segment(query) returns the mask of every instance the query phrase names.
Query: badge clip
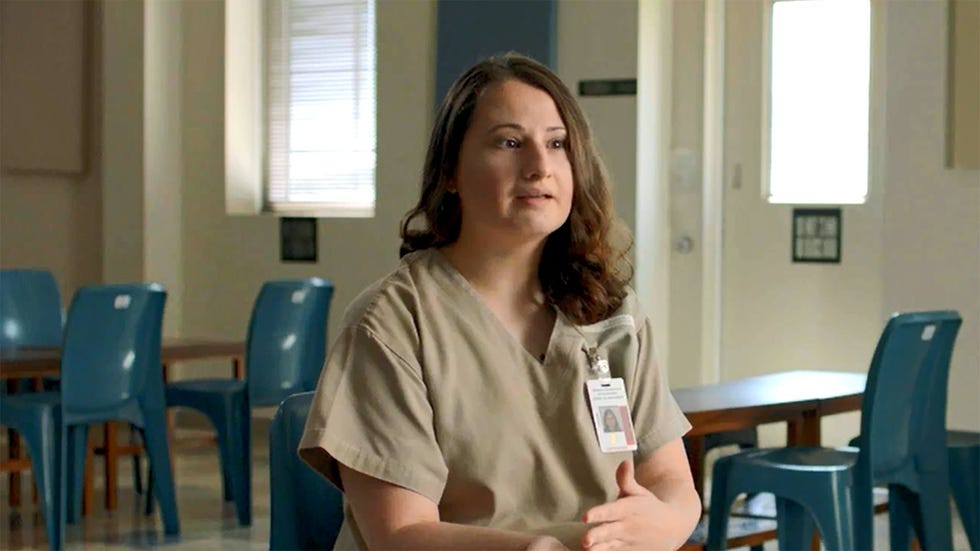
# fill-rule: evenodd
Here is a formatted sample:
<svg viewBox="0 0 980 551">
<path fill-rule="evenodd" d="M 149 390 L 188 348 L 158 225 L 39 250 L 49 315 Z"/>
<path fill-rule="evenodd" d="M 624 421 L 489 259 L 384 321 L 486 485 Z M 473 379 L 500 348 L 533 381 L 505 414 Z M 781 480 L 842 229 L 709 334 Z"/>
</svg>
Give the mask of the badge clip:
<svg viewBox="0 0 980 551">
<path fill-rule="evenodd" d="M 591 347 L 586 349 L 586 353 L 588 357 L 592 374 L 601 379 L 609 379 L 610 375 L 609 361 L 599 355 L 596 347 Z"/>
</svg>

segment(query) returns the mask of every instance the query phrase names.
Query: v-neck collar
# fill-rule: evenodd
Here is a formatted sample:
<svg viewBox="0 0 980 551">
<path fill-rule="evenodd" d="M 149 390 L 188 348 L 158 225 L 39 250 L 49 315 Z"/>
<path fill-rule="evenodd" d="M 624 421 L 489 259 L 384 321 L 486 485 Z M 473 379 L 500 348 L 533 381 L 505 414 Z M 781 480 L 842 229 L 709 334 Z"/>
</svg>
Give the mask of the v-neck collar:
<svg viewBox="0 0 980 551">
<path fill-rule="evenodd" d="M 543 362 L 524 347 L 522 343 L 510 332 L 496 314 L 490 309 L 476 290 L 464 276 L 452 264 L 444 253 L 438 249 L 432 248 L 431 253 L 450 280 L 458 286 L 477 306 L 482 315 L 489 320 L 512 346 L 520 350 L 525 360 L 539 366 L 548 365 L 555 355 L 557 342 L 562 327 L 567 321 L 561 311 L 553 305 L 549 305 L 554 311 L 556 315 L 550 332 Z"/>
</svg>

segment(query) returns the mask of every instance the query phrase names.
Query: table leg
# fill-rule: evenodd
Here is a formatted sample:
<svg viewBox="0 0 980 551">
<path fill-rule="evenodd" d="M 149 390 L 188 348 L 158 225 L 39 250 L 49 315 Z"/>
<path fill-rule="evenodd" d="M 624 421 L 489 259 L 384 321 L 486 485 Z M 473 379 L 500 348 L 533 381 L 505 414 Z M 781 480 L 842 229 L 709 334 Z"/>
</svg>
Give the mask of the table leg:
<svg viewBox="0 0 980 551">
<path fill-rule="evenodd" d="M 168 407 L 166 410 L 166 425 L 167 437 L 169 445 L 168 448 L 171 454 L 171 464 L 173 461 L 173 449 L 176 441 L 174 436 L 175 424 L 174 414 Z M 169 382 L 169 364 L 163 362 L 162 367 L 164 386 Z"/>
<path fill-rule="evenodd" d="M 117 474 L 118 444 L 116 438 L 116 422 L 108 422 L 104 424 L 105 454 L 104 458 L 105 488 L 105 501 L 107 510 L 115 510 L 117 505 Z"/>
<path fill-rule="evenodd" d="M 245 375 L 243 363 L 239 357 L 233 357 L 232 360 L 233 370 L 233 374 L 234 378 L 239 380 L 243 379 Z"/>
<path fill-rule="evenodd" d="M 21 501 L 21 472 L 18 470 L 12 470 L 8 475 L 8 479 L 10 491 L 8 497 L 8 502 L 10 507 L 19 506 Z M 15 460 L 20 458 L 21 454 L 20 435 L 13 429 L 7 428 L 8 440 L 8 455 L 9 459 Z M 12 394 L 17 392 L 19 383 L 16 379 L 11 379 L 6 381 L 7 387 L 7 392 Z"/>
<path fill-rule="evenodd" d="M 789 445 L 808 446 L 819 446 L 821 443 L 821 418 L 815 411 L 806 411 L 798 422 L 790 422 L 788 428 L 788 433 L 787 437 Z M 821 548 L 820 543 L 819 532 L 815 530 L 812 537 L 811 546 L 811 551 L 820 551 Z"/>
<path fill-rule="evenodd" d="M 704 462 L 705 458 L 704 447 L 704 436 L 699 435 L 697 436 L 689 436 L 684 438 L 685 447 L 688 461 L 690 467 L 695 488 L 703 504 L 704 488 Z"/>
<path fill-rule="evenodd" d="M 94 465 L 95 447 L 91 432 L 89 431 L 87 437 L 86 449 L 87 449 L 85 461 L 83 489 L 82 510 L 82 516 L 86 516 L 92 511 L 94 504 L 94 485 L 93 481 L 94 473 Z"/>
<path fill-rule="evenodd" d="M 787 421 L 787 446 L 821 446 L 821 417 L 814 412 L 805 412 L 801 417 Z"/>
</svg>

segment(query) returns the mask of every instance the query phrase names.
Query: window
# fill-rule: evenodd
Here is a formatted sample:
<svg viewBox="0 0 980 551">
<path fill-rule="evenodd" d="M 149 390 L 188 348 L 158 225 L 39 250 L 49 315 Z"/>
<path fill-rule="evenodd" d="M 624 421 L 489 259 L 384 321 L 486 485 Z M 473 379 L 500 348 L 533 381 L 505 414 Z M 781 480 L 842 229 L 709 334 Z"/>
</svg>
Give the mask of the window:
<svg viewBox="0 0 980 551">
<path fill-rule="evenodd" d="M 268 0 L 266 95 L 267 139 L 265 209 L 276 212 L 326 212 L 334 215 L 373 216 L 375 197 L 376 137 L 376 81 L 375 8 L 373 0 Z"/>
<path fill-rule="evenodd" d="M 857 204 L 865 202 L 868 191 L 870 73 L 871 59 L 870 0 L 777 0 L 772 3 L 768 103 L 768 116 L 763 173 L 767 178 L 768 200 L 773 203 L 812 204 Z"/>
</svg>

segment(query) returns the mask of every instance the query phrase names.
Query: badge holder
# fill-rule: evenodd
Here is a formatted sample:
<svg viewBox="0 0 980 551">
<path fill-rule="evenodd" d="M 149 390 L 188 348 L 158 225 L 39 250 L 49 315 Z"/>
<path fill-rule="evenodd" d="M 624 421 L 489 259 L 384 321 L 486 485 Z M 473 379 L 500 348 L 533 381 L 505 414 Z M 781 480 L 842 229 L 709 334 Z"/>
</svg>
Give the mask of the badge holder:
<svg viewBox="0 0 980 551">
<path fill-rule="evenodd" d="M 637 449 L 636 440 L 624 381 L 621 377 L 611 378 L 608 360 L 600 356 L 595 347 L 586 349 L 592 375 L 586 384 L 595 429 L 601 451 L 605 453 L 632 451 Z"/>
</svg>

